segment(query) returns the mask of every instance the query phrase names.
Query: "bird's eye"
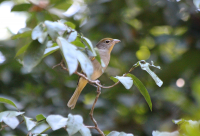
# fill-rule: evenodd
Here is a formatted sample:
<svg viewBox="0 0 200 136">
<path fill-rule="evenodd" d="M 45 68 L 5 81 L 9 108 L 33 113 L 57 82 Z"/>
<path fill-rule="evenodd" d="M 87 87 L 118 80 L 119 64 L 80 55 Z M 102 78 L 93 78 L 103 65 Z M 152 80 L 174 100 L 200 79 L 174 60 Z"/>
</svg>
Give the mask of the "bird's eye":
<svg viewBox="0 0 200 136">
<path fill-rule="evenodd" d="M 107 40 L 106 39 L 106 43 L 109 43 L 111 41 Z"/>
</svg>

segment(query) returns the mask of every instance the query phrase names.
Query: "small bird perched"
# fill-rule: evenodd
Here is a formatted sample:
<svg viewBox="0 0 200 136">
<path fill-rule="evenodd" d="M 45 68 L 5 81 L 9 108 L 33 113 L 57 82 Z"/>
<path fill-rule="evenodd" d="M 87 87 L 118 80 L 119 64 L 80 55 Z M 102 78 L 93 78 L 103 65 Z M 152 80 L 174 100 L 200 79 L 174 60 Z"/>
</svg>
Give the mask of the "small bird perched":
<svg viewBox="0 0 200 136">
<path fill-rule="evenodd" d="M 102 67 L 100 63 L 93 57 L 90 57 L 91 60 L 93 65 L 93 70 L 94 70 L 92 75 L 91 76 L 91 80 L 95 80 L 100 77 L 103 73 L 103 72 L 107 67 L 109 63 L 110 59 L 110 54 L 113 48 L 116 43 L 120 42 L 120 40 L 116 39 L 108 38 L 104 38 L 97 43 L 96 48 L 98 48 L 99 53 L 101 58 L 105 65 L 105 67 Z M 70 99 L 67 105 L 69 107 L 72 109 L 74 109 L 75 106 L 79 96 L 81 92 L 88 82 L 87 80 L 81 77 L 80 78 L 78 82 L 78 85 L 74 93 Z"/>
</svg>

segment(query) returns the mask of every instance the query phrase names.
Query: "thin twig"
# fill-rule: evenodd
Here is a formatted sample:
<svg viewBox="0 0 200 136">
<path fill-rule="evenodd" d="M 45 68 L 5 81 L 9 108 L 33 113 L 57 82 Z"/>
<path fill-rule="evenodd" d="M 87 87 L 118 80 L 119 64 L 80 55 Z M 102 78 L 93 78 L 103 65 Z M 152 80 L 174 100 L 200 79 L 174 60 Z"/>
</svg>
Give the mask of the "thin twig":
<svg viewBox="0 0 200 136">
<path fill-rule="evenodd" d="M 88 82 L 92 84 L 96 84 L 98 86 L 102 88 L 111 88 L 115 86 L 121 82 L 119 81 L 114 84 L 110 86 L 104 86 L 100 84 L 98 80 L 91 80 L 82 73 L 81 73 L 77 71 L 75 71 L 74 74 L 78 74 L 77 75 L 82 77 L 87 80 L 88 80 Z M 64 62 L 62 59 L 61 63 L 58 64 L 52 67 L 55 67 L 60 65 L 62 68 L 63 69 L 67 71 L 69 70 L 64 66 Z M 123 77 L 124 77 L 129 73 L 135 69 L 135 67 L 132 67 L 129 71 L 129 72 L 124 74 Z"/>
<path fill-rule="evenodd" d="M 95 126 L 84 126 L 90 129 L 95 129 Z"/>
<path fill-rule="evenodd" d="M 90 112 L 89 114 L 91 119 L 93 122 L 95 126 L 95 128 L 101 135 L 102 136 L 106 136 L 104 134 L 98 126 L 97 121 L 94 119 L 93 114 L 95 106 L 96 103 L 101 93 L 101 87 L 98 86 L 97 89 L 97 94 L 94 102 Z M 99 84 L 100 84 L 100 83 L 98 80 Z"/>
<path fill-rule="evenodd" d="M 58 64 L 55 65 L 51 68 L 54 69 L 56 67 L 62 65 L 60 64 L 64 62 L 64 60 L 63 60 Z"/>
</svg>

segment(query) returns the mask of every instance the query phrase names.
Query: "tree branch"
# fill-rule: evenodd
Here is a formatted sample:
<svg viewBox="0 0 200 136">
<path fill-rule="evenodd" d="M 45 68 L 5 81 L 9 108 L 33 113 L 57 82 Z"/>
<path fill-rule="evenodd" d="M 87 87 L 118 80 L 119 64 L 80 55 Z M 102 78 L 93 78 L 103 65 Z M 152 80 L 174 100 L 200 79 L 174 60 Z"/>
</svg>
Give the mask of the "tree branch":
<svg viewBox="0 0 200 136">
<path fill-rule="evenodd" d="M 86 78 L 86 74 L 85 76 L 84 74 L 77 71 L 75 71 L 74 74 L 78 74 L 77 75 L 82 77 L 87 80 L 89 80 L 87 81 L 91 84 L 95 84 L 99 87 L 104 88 L 111 88 L 115 86 L 121 82 L 119 81 L 114 84 L 110 86 L 105 86 L 101 85 L 99 81 L 97 80 L 90 80 L 87 76 Z M 60 63 L 52 67 L 54 68 L 60 65 L 62 68 L 63 69 L 67 71 L 69 70 L 64 66 L 64 62 L 63 59 Z M 135 69 L 135 67 L 133 67 L 129 70 L 130 71 L 126 73 L 122 76 L 124 77 L 129 73 Z"/>
<path fill-rule="evenodd" d="M 101 93 L 101 87 L 98 86 L 97 89 L 97 94 L 94 102 L 90 112 L 89 114 L 91 119 L 93 122 L 95 126 L 95 128 L 102 136 L 106 136 L 104 134 L 98 126 L 97 121 L 94 119 L 93 114 L 95 106 L 96 103 Z M 100 84 L 100 81 L 97 82 Z"/>
</svg>

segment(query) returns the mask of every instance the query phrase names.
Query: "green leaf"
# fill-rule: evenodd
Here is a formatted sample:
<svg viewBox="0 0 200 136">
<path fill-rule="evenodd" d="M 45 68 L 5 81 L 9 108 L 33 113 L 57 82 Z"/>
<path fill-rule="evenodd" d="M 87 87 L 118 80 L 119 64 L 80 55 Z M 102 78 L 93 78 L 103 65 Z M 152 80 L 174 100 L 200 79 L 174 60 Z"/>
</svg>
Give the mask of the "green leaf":
<svg viewBox="0 0 200 136">
<path fill-rule="evenodd" d="M 32 4 L 25 3 L 23 4 L 19 4 L 14 6 L 11 11 L 28 11 L 32 5 Z"/>
<path fill-rule="evenodd" d="M 44 43 L 44 44 L 39 43 L 38 40 L 36 40 L 32 41 L 30 45 L 28 46 L 27 50 L 24 55 L 23 62 L 24 67 L 28 70 L 29 73 L 35 66 L 39 64 L 39 63 L 42 59 L 46 46 L 48 40 L 46 39 Z"/>
<path fill-rule="evenodd" d="M 85 46 L 79 39 L 78 37 L 75 41 L 71 42 L 72 44 L 77 46 L 78 47 L 85 48 Z"/>
<path fill-rule="evenodd" d="M 46 118 L 43 114 L 39 114 L 36 116 L 36 120 L 39 121 L 46 119 Z"/>
<path fill-rule="evenodd" d="M 76 25 L 71 22 L 68 21 L 63 24 L 65 24 L 73 29 L 77 28 L 76 27 Z"/>
<path fill-rule="evenodd" d="M 15 56 L 16 57 L 24 53 L 30 44 L 30 43 L 20 48 L 17 52 Z"/>
<path fill-rule="evenodd" d="M 119 80 L 114 77 L 111 76 L 110 79 L 115 82 L 115 83 L 119 81 Z"/>
<path fill-rule="evenodd" d="M 19 33 L 11 37 L 12 41 L 13 40 L 20 38 L 23 38 L 31 36 L 32 30 L 29 30 L 22 33 Z"/>
<path fill-rule="evenodd" d="M 60 9 L 61 10 L 65 10 L 69 8 L 73 3 L 73 1 L 71 0 L 50 0 L 52 4 L 53 3 L 54 4 L 54 8 Z"/>
<path fill-rule="evenodd" d="M 5 98 L 0 97 L 0 101 L 1 103 L 5 103 L 13 106 L 16 108 L 18 107 L 14 104 L 15 103 L 10 100 Z"/>
<path fill-rule="evenodd" d="M 147 102 L 149 106 L 151 111 L 152 111 L 152 104 L 150 96 L 148 92 L 143 84 L 138 78 L 131 74 L 127 74 L 127 76 L 131 77 L 133 81 L 133 83 L 139 90 L 144 97 Z"/>
</svg>

